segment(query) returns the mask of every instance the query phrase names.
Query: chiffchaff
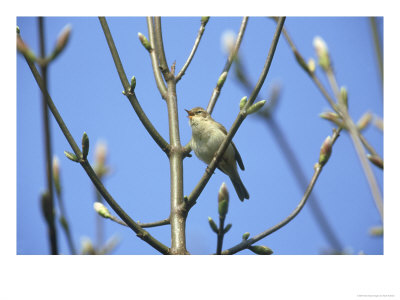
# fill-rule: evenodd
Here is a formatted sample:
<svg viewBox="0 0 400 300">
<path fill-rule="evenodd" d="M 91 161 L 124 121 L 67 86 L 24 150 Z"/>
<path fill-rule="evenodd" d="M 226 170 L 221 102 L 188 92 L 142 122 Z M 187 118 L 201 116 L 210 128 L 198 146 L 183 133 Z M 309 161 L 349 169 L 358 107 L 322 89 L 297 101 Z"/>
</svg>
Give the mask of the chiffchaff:
<svg viewBox="0 0 400 300">
<path fill-rule="evenodd" d="M 187 111 L 190 125 L 192 130 L 191 147 L 198 158 L 207 164 L 210 164 L 215 154 L 225 138 L 227 134 L 227 132 L 223 125 L 215 121 L 207 111 L 200 107 L 197 107 Z M 229 176 L 240 200 L 249 199 L 249 194 L 241 180 L 237 170 L 236 162 L 238 163 L 240 168 L 244 171 L 244 166 L 240 155 L 233 142 L 231 142 L 225 152 L 221 160 L 218 165 L 218 168 L 227 175 Z"/>
</svg>

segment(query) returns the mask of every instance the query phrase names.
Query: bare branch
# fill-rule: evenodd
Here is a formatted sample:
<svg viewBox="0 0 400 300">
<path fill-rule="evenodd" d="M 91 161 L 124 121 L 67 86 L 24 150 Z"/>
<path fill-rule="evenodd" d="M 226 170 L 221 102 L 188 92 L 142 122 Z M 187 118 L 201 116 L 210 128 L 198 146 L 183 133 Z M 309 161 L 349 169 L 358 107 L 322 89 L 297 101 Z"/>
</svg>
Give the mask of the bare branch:
<svg viewBox="0 0 400 300">
<path fill-rule="evenodd" d="M 147 21 L 149 34 L 149 38 L 152 49 L 150 52 L 150 54 L 152 65 L 153 71 L 155 78 L 157 86 L 163 99 L 166 99 L 167 91 L 167 89 L 160 70 L 157 55 L 155 49 L 156 46 L 154 30 L 154 25 L 153 18 L 151 17 L 147 17 Z"/>
<path fill-rule="evenodd" d="M 275 51 L 279 38 L 286 17 L 281 17 L 278 22 L 278 23 L 270 48 L 265 64 L 258 81 L 246 105 L 239 113 L 237 117 L 223 142 L 220 146 L 213 159 L 207 168 L 206 171 L 190 195 L 186 199 L 185 205 L 188 210 L 195 204 L 197 199 L 211 177 L 224 153 L 226 149 L 232 140 L 237 131 L 247 115 L 246 111 L 251 105 L 254 101 L 258 94 L 261 87 L 264 82 L 269 70 Z"/>
<path fill-rule="evenodd" d="M 321 164 L 317 163 L 314 168 L 314 173 L 306 190 L 301 200 L 297 206 L 289 216 L 284 219 L 284 220 L 252 238 L 245 240 L 233 247 L 223 251 L 222 254 L 227 255 L 234 254 L 247 248 L 251 245 L 271 234 L 286 225 L 298 215 L 306 203 L 316 183 L 319 176 L 322 171 L 323 167 Z M 339 129 L 335 130 L 332 136 L 332 146 L 339 136 L 341 129 L 340 127 Z"/>
<path fill-rule="evenodd" d="M 110 31 L 106 19 L 103 17 L 99 17 L 100 22 L 102 27 L 109 47 L 117 70 L 126 95 L 139 118 L 143 125 L 154 140 L 165 153 L 169 156 L 170 149 L 170 145 L 166 141 L 159 133 L 155 128 L 142 109 L 138 101 L 134 92 L 130 90 L 130 83 L 129 83 L 124 70 L 116 48 Z"/>
<path fill-rule="evenodd" d="M 199 28 L 198 34 L 191 52 L 187 60 L 182 68 L 176 77 L 176 82 L 178 82 L 182 77 L 185 73 L 190 64 L 199 45 L 199 44 L 204 32 L 208 19 L 207 20 L 205 23 L 203 20 L 203 18 L 202 17 L 201 23 L 200 30 Z"/>
</svg>

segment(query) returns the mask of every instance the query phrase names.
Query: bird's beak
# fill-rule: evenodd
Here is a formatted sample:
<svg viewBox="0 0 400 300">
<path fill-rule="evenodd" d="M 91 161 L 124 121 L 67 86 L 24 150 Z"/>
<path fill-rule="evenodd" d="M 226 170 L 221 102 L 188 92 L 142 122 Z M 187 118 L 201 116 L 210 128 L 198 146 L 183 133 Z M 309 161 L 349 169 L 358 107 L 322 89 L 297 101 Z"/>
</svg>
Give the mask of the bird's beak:
<svg viewBox="0 0 400 300">
<path fill-rule="evenodd" d="M 191 119 L 194 114 L 194 113 L 190 111 L 185 109 L 185 110 L 188 114 L 188 118 Z"/>
</svg>

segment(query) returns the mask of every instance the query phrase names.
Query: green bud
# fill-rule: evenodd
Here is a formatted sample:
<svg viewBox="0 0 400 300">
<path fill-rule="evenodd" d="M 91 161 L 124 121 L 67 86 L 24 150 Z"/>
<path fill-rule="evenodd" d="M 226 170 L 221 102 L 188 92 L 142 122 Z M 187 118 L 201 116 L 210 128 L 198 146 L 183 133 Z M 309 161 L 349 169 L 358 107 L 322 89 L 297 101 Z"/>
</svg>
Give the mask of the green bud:
<svg viewBox="0 0 400 300">
<path fill-rule="evenodd" d="M 41 205 L 43 217 L 44 217 L 47 223 L 50 223 L 52 220 L 53 216 L 53 212 L 51 208 L 51 201 L 50 196 L 48 191 L 46 191 L 41 194 Z"/>
<path fill-rule="evenodd" d="M 65 156 L 69 159 L 75 162 L 79 162 L 79 160 L 76 155 L 70 152 L 66 151 L 64 151 Z"/>
<path fill-rule="evenodd" d="M 217 226 L 213 219 L 210 217 L 208 217 L 208 221 L 211 228 L 214 232 L 218 234 L 218 230 L 219 231 Z"/>
<path fill-rule="evenodd" d="M 374 124 L 379 130 L 383 131 L 383 126 L 384 128 L 383 121 L 383 120 L 377 116 L 375 114 L 374 120 Z"/>
<path fill-rule="evenodd" d="M 226 233 L 231 229 L 232 225 L 230 222 L 224 229 L 223 231 L 225 235 L 225 233 Z"/>
<path fill-rule="evenodd" d="M 228 74 L 226 71 L 222 73 L 219 78 L 217 83 L 217 87 L 220 89 L 221 89 L 227 77 L 227 73 Z"/>
<path fill-rule="evenodd" d="M 20 30 L 19 26 L 16 26 L 16 33 L 19 34 L 20 34 Z"/>
<path fill-rule="evenodd" d="M 341 87 L 340 92 L 339 104 L 343 107 L 347 109 L 346 110 L 348 109 L 348 93 L 346 87 Z"/>
<path fill-rule="evenodd" d="M 239 107 L 240 105 L 240 109 L 241 111 L 246 104 L 247 102 L 247 96 L 245 96 L 240 100 L 240 104 Z"/>
<path fill-rule="evenodd" d="M 143 34 L 139 32 L 138 35 L 139 39 L 142 44 L 146 49 L 147 51 L 151 52 L 153 50 L 151 46 L 149 41 L 148 40 Z"/>
<path fill-rule="evenodd" d="M 110 218 L 111 216 L 110 212 L 109 211 L 103 204 L 99 202 L 95 202 L 93 205 L 94 209 L 98 214 L 104 218 Z"/>
<path fill-rule="evenodd" d="M 255 113 L 261 109 L 264 105 L 266 102 L 266 100 L 262 100 L 250 106 L 248 110 L 247 109 L 247 114 L 249 115 Z"/>
<path fill-rule="evenodd" d="M 123 90 L 122 93 L 124 95 L 126 95 L 125 90 Z"/>
<path fill-rule="evenodd" d="M 379 156 L 375 155 L 373 155 L 367 154 L 367 157 L 371 162 L 372 163 L 378 167 L 382 169 L 384 168 L 383 165 L 383 161 Z"/>
<path fill-rule="evenodd" d="M 342 127 L 343 127 L 343 123 L 341 119 L 337 113 L 328 111 L 330 112 L 324 112 L 319 115 L 322 118 L 330 121 L 337 125 L 337 126 Z"/>
<path fill-rule="evenodd" d="M 381 226 L 377 226 L 370 228 L 370 230 L 369 231 L 370 235 L 375 236 L 383 236 L 383 227 Z"/>
<path fill-rule="evenodd" d="M 312 58 L 311 57 L 308 61 L 307 65 L 308 67 L 309 72 L 314 73 L 316 68 L 316 64 L 314 59 Z"/>
<path fill-rule="evenodd" d="M 370 112 L 366 112 L 359 120 L 357 123 L 357 128 L 361 131 L 365 129 L 368 126 L 372 119 L 372 114 Z"/>
<path fill-rule="evenodd" d="M 130 86 L 130 90 L 132 93 L 135 89 L 136 85 L 136 80 L 135 76 L 132 76 Z"/>
<path fill-rule="evenodd" d="M 62 29 L 61 33 L 60 33 L 53 51 L 51 55 L 50 56 L 50 60 L 51 60 L 57 57 L 65 48 L 69 40 L 71 31 L 71 26 L 72 25 L 68 24 Z"/>
<path fill-rule="evenodd" d="M 243 234 L 242 238 L 243 240 L 247 240 L 249 238 L 250 234 L 251 233 L 247 232 Z"/>
<path fill-rule="evenodd" d="M 26 57 L 29 61 L 34 62 L 37 60 L 37 59 L 34 53 L 30 48 L 22 39 L 19 34 L 18 36 L 17 34 L 17 50 Z"/>
<path fill-rule="evenodd" d="M 82 137 L 82 151 L 83 159 L 85 159 L 86 160 L 88 155 L 89 149 L 89 139 L 85 131 Z"/>
<path fill-rule="evenodd" d="M 96 254 L 96 252 L 93 245 L 92 241 L 89 238 L 85 237 L 86 238 L 82 238 L 81 247 L 82 247 L 81 252 L 82 254 L 87 255 L 92 255 Z"/>
<path fill-rule="evenodd" d="M 228 211 L 229 201 L 229 193 L 225 183 L 222 183 L 218 193 L 218 211 L 220 216 L 224 216 L 226 215 Z"/>
<path fill-rule="evenodd" d="M 296 60 L 299 64 L 306 72 L 310 74 L 311 72 L 309 68 L 309 67 L 306 62 L 297 50 L 295 50 L 294 53 Z"/>
<path fill-rule="evenodd" d="M 249 249 L 250 250 L 256 254 L 261 255 L 269 255 L 273 254 L 273 251 L 269 248 L 265 246 L 261 246 L 257 245 L 255 246 L 250 246 L 248 247 Z"/>
<path fill-rule="evenodd" d="M 321 147 L 319 159 L 319 164 L 322 166 L 324 166 L 329 159 L 332 149 L 332 140 L 330 136 L 328 136 L 323 143 Z"/>
<path fill-rule="evenodd" d="M 204 27 L 206 25 L 209 20 L 210 17 L 209 16 L 207 17 L 208 16 L 205 16 L 201 17 L 201 23 Z"/>
<path fill-rule="evenodd" d="M 60 216 L 59 220 L 61 225 L 66 232 L 70 231 L 69 230 L 69 226 L 67 221 L 64 216 Z"/>
<path fill-rule="evenodd" d="M 325 42 L 321 37 L 317 36 L 313 39 L 313 43 L 317 56 L 319 60 L 319 65 L 326 71 L 330 69 L 331 68 L 331 64 L 329 54 L 328 48 Z"/>
<path fill-rule="evenodd" d="M 57 156 L 54 156 L 53 158 L 52 167 L 54 184 L 55 184 L 56 193 L 59 197 L 61 194 L 61 190 L 60 177 L 60 173 L 59 160 Z"/>
</svg>

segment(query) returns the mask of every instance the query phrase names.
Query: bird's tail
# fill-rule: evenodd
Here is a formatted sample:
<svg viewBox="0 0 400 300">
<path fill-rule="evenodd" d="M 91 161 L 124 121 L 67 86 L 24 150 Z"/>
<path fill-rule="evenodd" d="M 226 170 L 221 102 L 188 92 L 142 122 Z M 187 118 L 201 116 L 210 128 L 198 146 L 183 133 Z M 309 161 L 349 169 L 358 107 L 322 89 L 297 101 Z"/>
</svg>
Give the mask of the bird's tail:
<svg viewBox="0 0 400 300">
<path fill-rule="evenodd" d="M 246 188 L 241 180 L 241 179 L 238 174 L 237 176 L 234 176 L 230 177 L 232 183 L 240 200 L 243 201 L 245 200 L 243 199 L 249 199 L 249 194 Z"/>
</svg>

